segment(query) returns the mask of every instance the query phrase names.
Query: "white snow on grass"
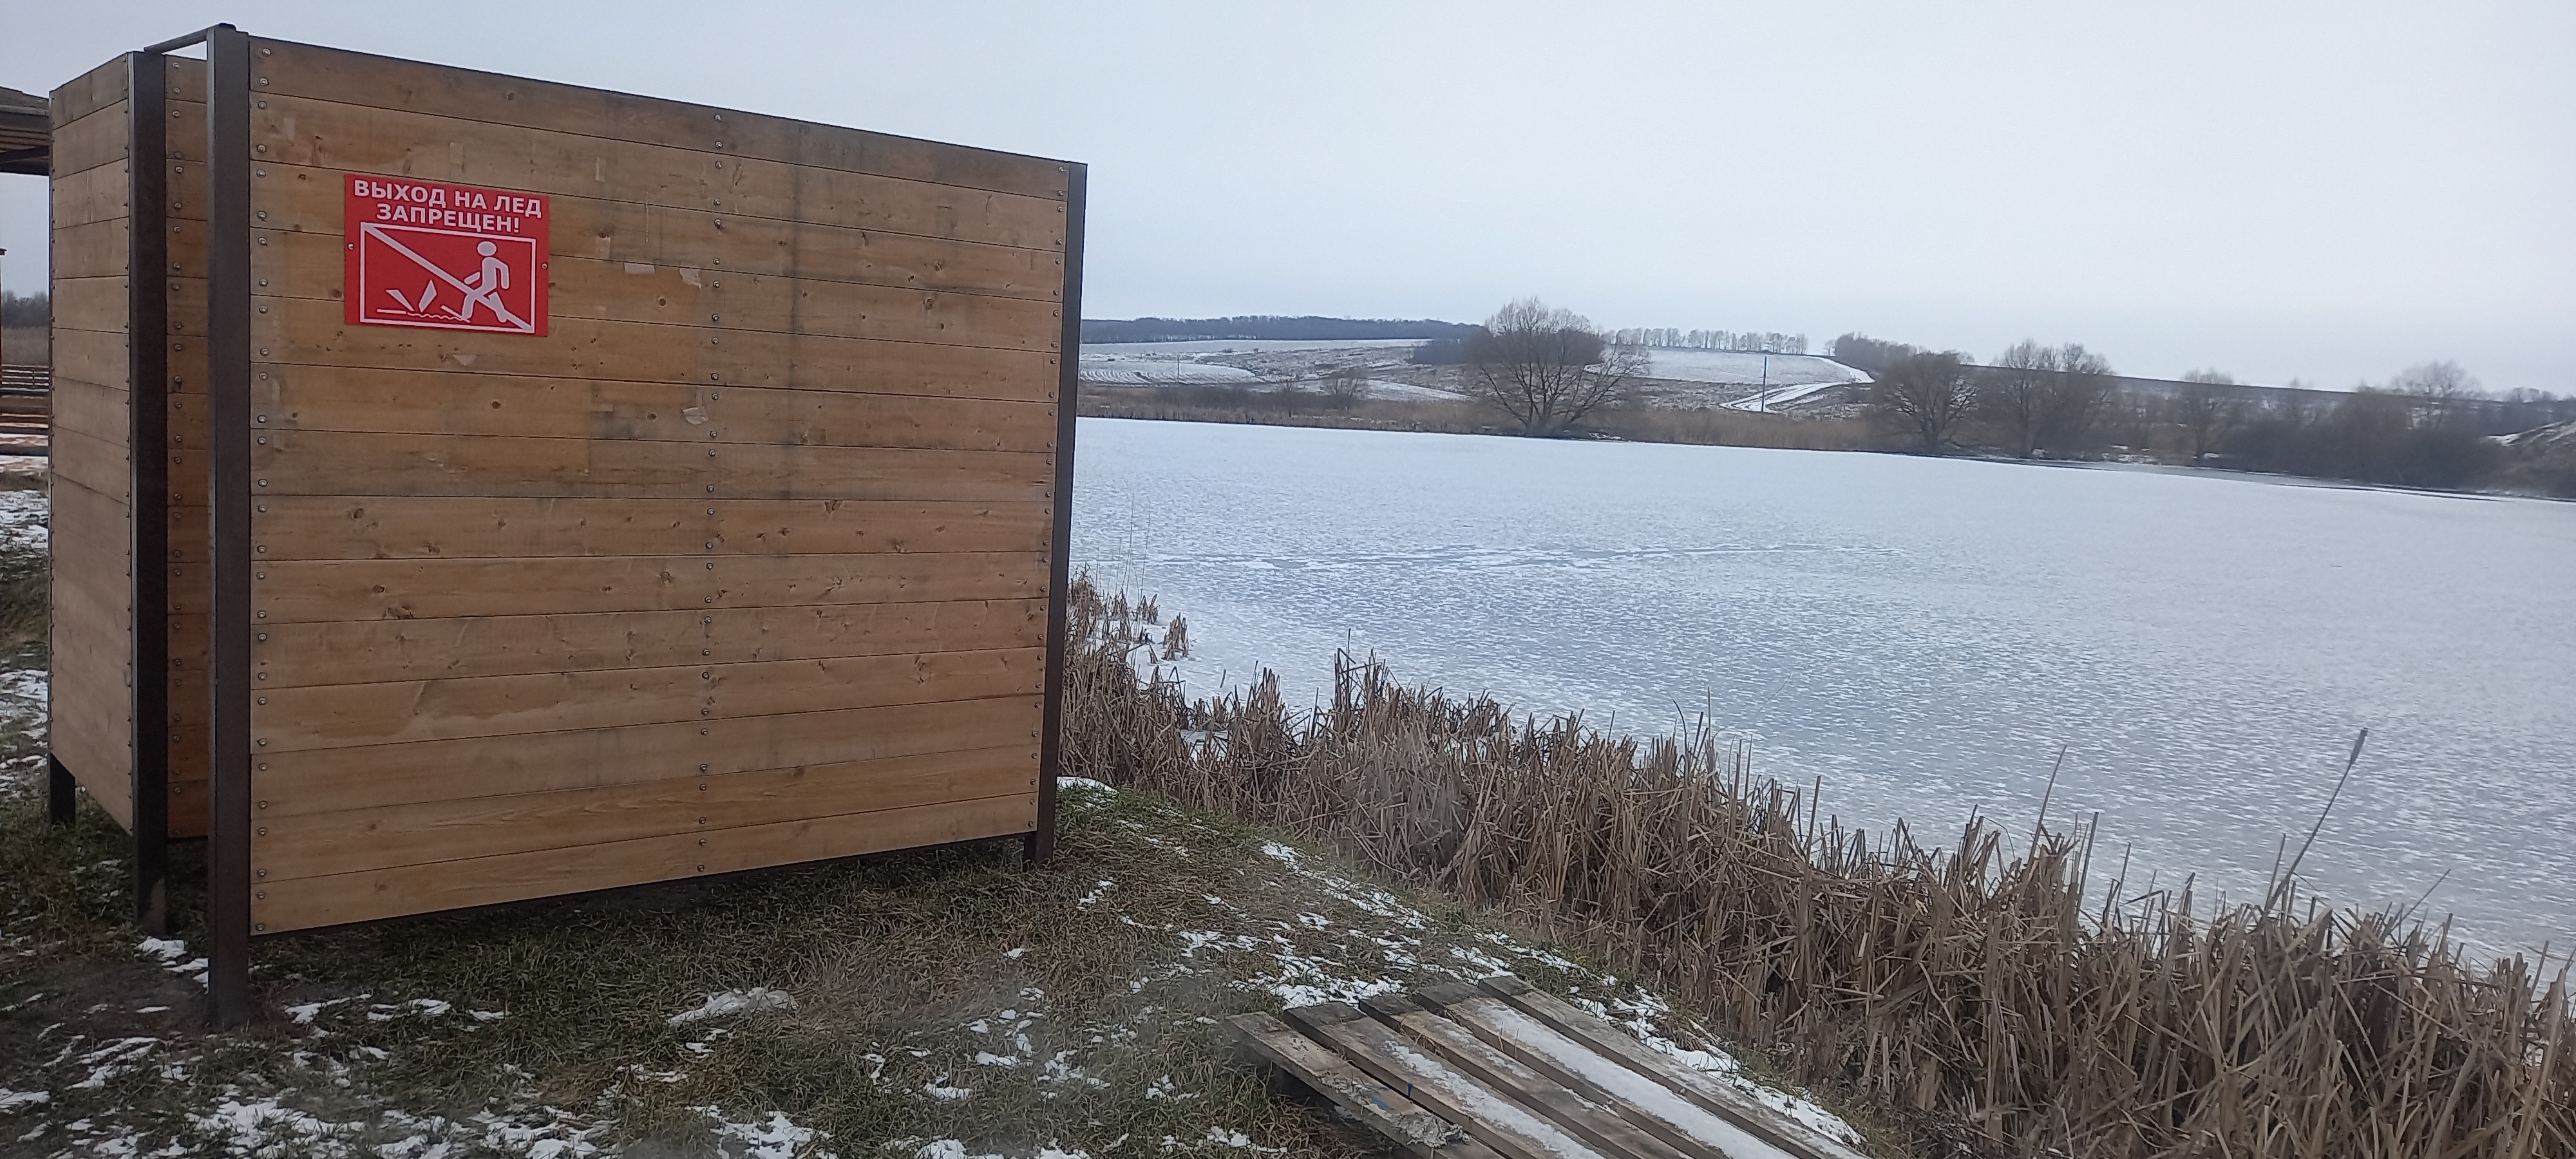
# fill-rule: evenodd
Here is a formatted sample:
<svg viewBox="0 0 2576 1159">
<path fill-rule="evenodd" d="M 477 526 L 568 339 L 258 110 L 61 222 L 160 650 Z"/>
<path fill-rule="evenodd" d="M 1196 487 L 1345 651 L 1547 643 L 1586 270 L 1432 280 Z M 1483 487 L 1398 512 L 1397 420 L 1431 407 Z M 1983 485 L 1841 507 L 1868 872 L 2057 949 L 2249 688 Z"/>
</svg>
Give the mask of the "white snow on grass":
<svg viewBox="0 0 2576 1159">
<path fill-rule="evenodd" d="M 1118 357 L 1097 357 L 1087 354 L 1079 362 L 1080 380 L 1086 384 L 1140 386 L 1225 385 L 1252 387 L 1265 381 L 1253 372 L 1236 367 L 1190 362 Z"/>
<path fill-rule="evenodd" d="M 1820 393 L 1839 389 L 1850 384 L 1839 382 L 1822 382 L 1783 387 L 1775 384 L 1768 392 L 1760 392 L 1722 404 L 1729 409 L 1750 412 L 1772 412 Z"/>
<path fill-rule="evenodd" d="M 765 1121 L 746 1123 L 729 1121 L 715 1106 L 699 1106 L 694 1109 L 711 1120 L 713 1132 L 723 1146 L 723 1154 L 744 1159 L 837 1159 L 836 1154 L 823 1145 L 830 1139 L 828 1133 L 794 1124 L 783 1112 L 770 1111 Z"/>
<path fill-rule="evenodd" d="M 795 1010 L 797 1005 L 793 996 L 783 991 L 765 987 L 755 987 L 748 990 L 710 994 L 700 1006 L 671 1016 L 667 1021 L 670 1026 L 681 1026 L 702 1021 L 777 1010 Z"/>
<path fill-rule="evenodd" d="M 1646 377 L 1663 380 L 1757 387 L 1765 381 L 1767 359 L 1767 380 L 1773 388 L 1808 385 L 1837 385 L 1870 381 L 1864 372 L 1820 356 L 1657 348 L 1649 350 L 1650 366 Z"/>
<path fill-rule="evenodd" d="M 1082 347 L 1083 356 L 1124 356 L 1154 358 L 1191 355 L 1317 351 L 1382 350 L 1401 354 L 1423 344 L 1427 339 L 1290 340 L 1286 339 L 1213 339 L 1165 342 L 1119 343 L 1085 343 Z"/>
</svg>

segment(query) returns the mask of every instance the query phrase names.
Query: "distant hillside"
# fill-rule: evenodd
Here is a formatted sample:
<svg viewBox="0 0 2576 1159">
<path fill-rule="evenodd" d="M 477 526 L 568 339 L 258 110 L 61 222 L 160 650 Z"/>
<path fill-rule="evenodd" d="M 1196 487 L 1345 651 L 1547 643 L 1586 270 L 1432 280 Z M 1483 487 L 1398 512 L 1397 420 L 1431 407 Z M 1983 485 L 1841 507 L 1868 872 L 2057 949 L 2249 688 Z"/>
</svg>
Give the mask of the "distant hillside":
<svg viewBox="0 0 2576 1159">
<path fill-rule="evenodd" d="M 1242 316 L 1206 319 L 1139 318 L 1130 320 L 1084 319 L 1081 333 L 1085 343 L 1123 343 L 1204 340 L 1406 340 L 1457 337 L 1473 329 L 1472 325 L 1432 320 L 1358 319 L 1306 316 Z"/>
</svg>

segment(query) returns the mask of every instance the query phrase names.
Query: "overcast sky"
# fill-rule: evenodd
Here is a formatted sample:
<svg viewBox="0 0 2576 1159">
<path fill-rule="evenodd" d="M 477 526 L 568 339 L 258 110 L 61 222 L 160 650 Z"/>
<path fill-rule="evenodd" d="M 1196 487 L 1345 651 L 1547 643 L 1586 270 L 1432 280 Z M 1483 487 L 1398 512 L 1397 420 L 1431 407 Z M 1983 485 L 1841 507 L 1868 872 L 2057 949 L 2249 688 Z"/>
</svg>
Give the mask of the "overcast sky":
<svg viewBox="0 0 2576 1159">
<path fill-rule="evenodd" d="M 1093 166 L 1086 315 L 1278 313 L 1479 319 L 1512 296 L 1538 294 L 1605 324 L 1805 332 L 1819 345 L 1846 329 L 1988 357 L 2021 337 L 2088 343 L 2125 372 L 2164 376 L 2211 365 L 2250 381 L 2347 386 L 2429 359 L 2457 358 L 2489 386 L 2576 391 L 2576 4 L 1944 4 L 1606 5 L 761 3 L 469 4 L 0 0 L 0 85 L 42 92 L 116 53 L 224 18 L 264 35 L 1083 161 Z M 0 176 L 0 280 L 20 292 L 42 288 L 43 182 Z"/>
</svg>

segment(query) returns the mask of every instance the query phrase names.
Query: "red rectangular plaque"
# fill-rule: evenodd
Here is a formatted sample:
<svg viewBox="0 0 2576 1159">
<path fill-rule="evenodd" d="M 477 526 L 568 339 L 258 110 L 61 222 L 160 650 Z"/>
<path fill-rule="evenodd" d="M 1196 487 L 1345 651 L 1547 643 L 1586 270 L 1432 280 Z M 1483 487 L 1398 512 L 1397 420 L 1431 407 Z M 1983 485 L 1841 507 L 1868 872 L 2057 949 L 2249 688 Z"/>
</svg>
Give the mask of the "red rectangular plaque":
<svg viewBox="0 0 2576 1159">
<path fill-rule="evenodd" d="M 544 195 L 354 174 L 346 178 L 347 322 L 544 336 L 548 326 L 549 203 Z"/>
</svg>

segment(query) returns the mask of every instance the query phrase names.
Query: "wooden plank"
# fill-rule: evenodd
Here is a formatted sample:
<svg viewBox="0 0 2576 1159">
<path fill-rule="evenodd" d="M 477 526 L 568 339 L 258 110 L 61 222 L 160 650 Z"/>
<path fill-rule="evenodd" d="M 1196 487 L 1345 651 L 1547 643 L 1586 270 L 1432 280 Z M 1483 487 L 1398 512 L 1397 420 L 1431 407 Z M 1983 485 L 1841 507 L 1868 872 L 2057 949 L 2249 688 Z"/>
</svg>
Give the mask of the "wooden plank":
<svg viewBox="0 0 2576 1159">
<path fill-rule="evenodd" d="M 54 429 L 96 435 L 106 442 L 129 433 L 128 392 L 72 378 L 62 378 L 53 382 L 50 396 Z"/>
<path fill-rule="evenodd" d="M 123 277 L 77 278 L 55 277 L 50 284 L 53 326 L 60 328 L 91 331 L 120 335 L 125 333 L 129 323 L 129 294 L 127 280 Z"/>
<path fill-rule="evenodd" d="M 204 614 L 180 614 L 169 616 L 169 654 L 173 668 L 195 671 L 204 671 L 209 645 L 209 621 Z"/>
<path fill-rule="evenodd" d="M 128 155 L 131 131 L 127 103 L 120 101 L 53 128 L 50 144 L 52 173 L 66 177 L 123 161 Z"/>
<path fill-rule="evenodd" d="M 57 601 L 76 594 L 96 597 L 125 590 L 132 536 L 129 507 L 122 496 L 105 493 L 71 479 L 57 478 L 51 499 L 50 542 L 58 573 L 64 571 L 67 556 L 85 551 L 72 566 L 89 569 L 113 566 L 112 574 L 60 573 L 61 585 L 53 593 Z"/>
<path fill-rule="evenodd" d="M 391 869 L 256 884 L 252 905 L 255 931 L 267 933 L 546 896 L 1027 832 L 1035 824 L 1036 798 L 1033 794 L 923 805 L 908 808 L 607 843 Z"/>
<path fill-rule="evenodd" d="M 166 539 L 170 550 L 169 563 L 203 563 L 208 561 L 211 543 L 209 509 L 199 501 L 185 504 L 172 504 L 166 508 L 169 519 Z M 189 499 L 203 501 L 207 483 L 201 472 L 191 479 L 174 469 L 170 487 L 174 495 L 183 491 Z M 190 462 L 198 462 L 202 456 L 191 455 Z"/>
<path fill-rule="evenodd" d="M 1686 1153 L 1607 1109 L 1583 1100 L 1573 1091 L 1482 1040 L 1460 1026 L 1428 1010 L 1409 996 L 1397 994 L 1364 999 L 1360 1008 L 1387 1024 L 1400 1028 L 1450 1064 L 1607 1153 L 1634 1159 L 1728 1159 L 1721 1155 Z"/>
<path fill-rule="evenodd" d="M 1029 697 L 889 708 L 756 716 L 554 733 L 260 755 L 254 770 L 260 816 L 281 816 L 442 800 L 644 782 L 691 775 L 729 773 L 985 749 L 1037 739 L 1042 709 L 1040 697 Z"/>
<path fill-rule="evenodd" d="M 251 721 L 256 744 L 266 752 L 496 736 L 760 715 L 920 704 L 1038 694 L 1043 688 L 1043 649 L 1016 649 L 486 677 L 276 689 L 256 696 Z"/>
<path fill-rule="evenodd" d="M 1052 534 L 1052 502 L 996 503 L 639 499 L 277 495 L 259 501 L 255 534 L 265 560 L 670 555 L 701 551 L 714 555 L 1044 550 Z"/>
<path fill-rule="evenodd" d="M 79 381 L 121 390 L 126 388 L 130 375 L 131 362 L 126 337 L 123 333 L 76 329 L 57 325 L 51 331 L 51 355 L 55 381 Z"/>
<path fill-rule="evenodd" d="M 1481 980 L 1480 988 L 1542 1025 L 1657 1082 L 1688 1101 L 1750 1133 L 1773 1147 L 1818 1159 L 1862 1159 L 1856 1151 L 1760 1104 L 1750 1096 L 1650 1049 L 1616 1026 L 1532 987 L 1517 978 L 1506 975 Z"/>
<path fill-rule="evenodd" d="M 131 254 L 127 219 L 119 218 L 61 227 L 52 231 L 50 238 L 52 275 L 59 278 L 123 277 Z"/>
<path fill-rule="evenodd" d="M 578 315 L 602 283 L 630 282 L 617 294 L 636 294 L 635 278 L 657 278 L 708 296 L 745 287 L 736 278 L 792 278 L 817 292 L 841 282 L 904 294 L 959 294 L 1017 301 L 1021 309 L 1053 309 L 1064 297 L 1064 252 L 992 245 L 726 214 L 720 209 L 681 209 L 600 198 L 549 198 L 551 261 L 605 264 L 605 270 L 572 270 L 553 264 L 556 308 Z M 347 215 L 344 173 L 299 165 L 263 165 L 252 170 L 252 195 L 268 245 L 252 246 L 252 273 L 287 294 L 328 297 L 341 288 Z"/>
<path fill-rule="evenodd" d="M 1412 997 L 1422 1006 L 1438 1011 L 1441 1017 L 1553 1082 L 1595 1103 L 1611 1107 L 1627 1120 L 1694 1159 L 1816 1159 L 1784 1149 L 1690 1102 L 1651 1077 L 1571 1039 L 1471 986 L 1452 984 L 1428 988 Z"/>
<path fill-rule="evenodd" d="M 1296 1032 L 1269 1012 L 1251 1012 L 1226 1019 L 1240 1041 L 1274 1067 L 1324 1095 L 1355 1118 L 1423 1159 L 1437 1159 L 1493 1156 L 1491 1149 L 1302 1034 Z"/>
<path fill-rule="evenodd" d="M 67 480 L 122 500 L 131 492 L 130 462 L 123 444 L 110 442 L 82 431 L 59 428 L 50 433 L 50 465 L 56 480 Z"/>
<path fill-rule="evenodd" d="M 389 434 L 316 431 L 271 431 L 255 437 L 250 460 L 256 495 L 555 497 L 896 501 L 1045 502 L 1053 496 L 1053 454 L 896 448 L 787 446 L 754 443 L 690 444 L 644 441 Z"/>
<path fill-rule="evenodd" d="M 253 865 L 270 881 L 503 855 L 676 834 L 702 832 L 981 798 L 1027 795 L 1035 790 L 1034 740 L 1016 748 L 949 753 L 491 797 L 465 798 L 342 812 L 260 817 L 253 832 Z"/>
<path fill-rule="evenodd" d="M 1062 329 L 1060 304 L 1028 298 L 920 290 L 842 280 L 592 259 L 557 252 L 548 265 L 550 316 L 711 328 L 728 336 L 737 332 L 787 333 L 1035 351 L 1055 351 Z M 333 235 L 277 233 L 268 246 L 254 246 L 260 266 L 284 266 L 272 272 L 255 267 L 255 274 L 267 279 L 256 309 L 276 299 L 343 300 L 345 244 Z"/>
<path fill-rule="evenodd" d="M 1057 420 L 1055 403 L 837 392 L 360 369 L 278 367 L 254 381 L 251 407 L 263 426 L 294 430 L 749 443 L 813 446 L 868 446 L 966 450 L 1052 451 Z"/>
<path fill-rule="evenodd" d="M 1449 1065 L 1347 1004 L 1335 1002 L 1284 1011 L 1285 1018 L 1389 1086 L 1406 1091 L 1409 1096 L 1511 1159 L 1613 1159 L 1541 1116 L 1514 1103 L 1510 1098 Z"/>
<path fill-rule="evenodd" d="M 447 618 L 477 616 L 1043 598 L 1050 585 L 1049 557 L 1040 553 L 960 553 L 921 554 L 738 556 L 710 559 L 662 557 L 601 557 L 556 559 L 353 561 L 288 561 L 261 565 L 254 573 L 254 619 L 265 624 L 342 620 Z"/>
<path fill-rule="evenodd" d="M 205 336 L 208 332 L 208 281 L 203 278 L 169 275 L 165 284 L 168 328 L 167 333 L 173 336 Z"/>
<path fill-rule="evenodd" d="M 660 667 L 696 663 L 734 663 L 910 653 L 937 650 L 973 651 L 1044 646 L 1045 604 L 1041 599 L 569 615 L 547 615 L 266 625 L 254 634 L 254 680 L 263 690 L 325 685 Z M 202 668 L 201 655 L 178 661 L 184 647 L 174 626 L 174 664 Z M 201 646 L 202 626 L 191 619 L 192 643 Z"/>
<path fill-rule="evenodd" d="M 206 396 L 174 393 L 165 393 L 166 407 L 165 431 L 170 449 L 196 452 L 201 455 L 210 449 Z M 203 494 L 203 483 L 196 488 L 198 494 Z"/>
<path fill-rule="evenodd" d="M 54 126 L 71 124 L 111 105 L 125 101 L 129 90 L 129 68 L 126 55 L 119 54 L 52 90 L 49 100 L 49 112 Z"/>
<path fill-rule="evenodd" d="M 387 105 L 416 113 L 817 166 L 1057 199 L 1066 196 L 1065 166 L 1044 159 L 769 116 L 278 41 L 259 40 L 258 47 L 274 51 L 258 57 L 264 92 L 360 104 Z"/>
<path fill-rule="evenodd" d="M 171 337 L 165 355 L 170 380 L 166 388 L 169 392 L 205 396 L 209 379 L 208 374 L 206 343 L 202 339 Z"/>
<path fill-rule="evenodd" d="M 346 324 L 339 303 L 280 298 L 268 313 L 253 313 L 255 361 L 305 365 L 701 384 L 721 388 L 744 386 L 1037 401 L 1053 400 L 1058 379 L 1057 354 L 824 336 L 726 332 L 720 329 L 556 317 L 546 338 Z"/>
<path fill-rule="evenodd" d="M 52 228 L 60 229 L 127 217 L 128 182 L 126 164 L 121 161 L 72 174 L 55 177 L 49 183 Z"/>
<path fill-rule="evenodd" d="M 255 161 L 555 195 L 598 196 L 613 190 L 622 201 L 1034 249 L 1061 250 L 1067 223 L 1063 201 L 838 170 L 284 95 L 268 95 L 251 110 L 250 134 Z"/>
</svg>

